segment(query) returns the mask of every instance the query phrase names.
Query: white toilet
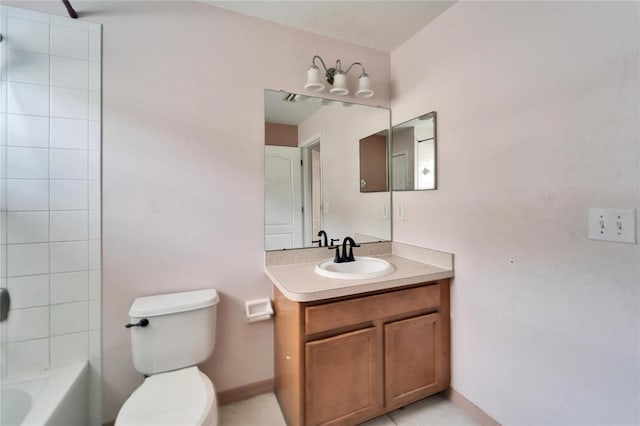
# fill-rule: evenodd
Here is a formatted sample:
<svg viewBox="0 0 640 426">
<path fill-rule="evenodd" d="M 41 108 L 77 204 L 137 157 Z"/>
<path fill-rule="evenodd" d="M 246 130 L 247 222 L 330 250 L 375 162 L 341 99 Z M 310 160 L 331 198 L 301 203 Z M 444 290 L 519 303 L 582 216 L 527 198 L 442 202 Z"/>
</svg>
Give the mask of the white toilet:
<svg viewBox="0 0 640 426">
<path fill-rule="evenodd" d="M 217 403 L 214 388 L 209 378 L 198 369 L 197 364 L 209 358 L 214 348 L 216 335 L 216 306 L 219 300 L 216 289 L 203 290 L 136 298 L 128 311 L 132 323 L 127 325 L 131 332 L 133 360 L 135 369 L 147 376 L 143 383 L 136 389 L 123 405 L 115 422 L 116 426 L 150 425 L 212 426 L 217 425 Z"/>
</svg>

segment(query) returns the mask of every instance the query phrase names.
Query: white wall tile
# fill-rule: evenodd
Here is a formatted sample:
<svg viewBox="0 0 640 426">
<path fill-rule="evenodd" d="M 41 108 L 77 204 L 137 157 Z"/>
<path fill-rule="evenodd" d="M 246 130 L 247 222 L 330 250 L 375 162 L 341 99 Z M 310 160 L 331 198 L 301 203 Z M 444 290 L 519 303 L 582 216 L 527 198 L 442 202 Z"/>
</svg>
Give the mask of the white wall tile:
<svg viewBox="0 0 640 426">
<path fill-rule="evenodd" d="M 88 300 L 89 294 L 89 271 L 80 271 L 78 272 L 74 272 L 55 274 L 51 274 L 50 284 L 51 286 L 51 304 L 57 304 L 82 301 Z"/>
<path fill-rule="evenodd" d="M 94 330 L 99 330 L 101 327 L 101 300 L 89 300 L 89 329 Z"/>
<path fill-rule="evenodd" d="M 24 179 L 49 179 L 49 149 L 40 148 L 8 147 L 7 152 L 7 178 Z"/>
<path fill-rule="evenodd" d="M 88 145 L 88 122 L 83 120 L 56 118 L 51 118 L 51 147 L 56 148 L 83 149 L 87 149 Z"/>
<path fill-rule="evenodd" d="M 49 180 L 8 180 L 6 183 L 6 197 L 7 209 L 10 211 L 24 211 L 45 210 L 49 209 Z"/>
<path fill-rule="evenodd" d="M 29 340 L 21 342 L 11 343 L 7 345 L 8 368 L 8 373 L 11 374 L 22 371 L 35 371 L 47 368 L 49 367 L 49 338 L 43 338 L 45 339 Z"/>
<path fill-rule="evenodd" d="M 101 155 L 100 151 L 89 151 L 89 179 L 99 180 L 101 175 Z"/>
<path fill-rule="evenodd" d="M 7 276 L 7 256 L 8 246 L 6 245 L 0 245 L 0 277 L 4 277 L 3 278 Z M 3 324 L 1 322 L 0 324 L 0 331 Z"/>
<path fill-rule="evenodd" d="M 87 209 L 82 211 L 50 211 L 51 223 L 50 241 L 54 242 L 69 241 L 88 240 L 88 213 Z"/>
<path fill-rule="evenodd" d="M 5 146 L 0 145 L 0 178 L 5 179 L 6 179 L 7 175 L 6 157 L 7 151 L 7 147 Z M 3 128 L 0 128 L 0 133 L 2 129 Z"/>
<path fill-rule="evenodd" d="M 89 181 L 88 185 L 89 199 L 89 209 L 95 210 L 99 210 L 101 206 L 101 202 L 100 181 Z"/>
<path fill-rule="evenodd" d="M 19 277 L 11 277 L 7 278 L 8 287 L 11 299 L 11 309 L 19 309 L 40 306 L 45 306 L 49 304 L 49 274 L 35 275 Z"/>
<path fill-rule="evenodd" d="M 46 243 L 42 244 L 16 244 L 7 246 L 7 271 L 9 277 L 17 276 L 30 275 L 45 274 L 49 273 L 49 244 Z"/>
<path fill-rule="evenodd" d="M 89 270 L 89 299 L 101 299 L 101 270 Z"/>
<path fill-rule="evenodd" d="M 47 54 L 50 48 L 49 43 L 50 38 L 48 22 L 39 22 L 29 19 L 23 19 L 16 17 L 10 15 L 8 19 L 8 28 L 6 36 L 7 48 Z"/>
<path fill-rule="evenodd" d="M 82 210 L 87 209 L 88 203 L 88 186 L 86 181 L 67 181 L 59 180 L 50 182 L 51 202 L 51 210 Z"/>
<path fill-rule="evenodd" d="M 44 13 L 31 10 L 7 6 L 6 8 L 8 16 L 36 21 L 49 24 L 49 15 Z"/>
<path fill-rule="evenodd" d="M 88 60 L 89 58 L 89 32 L 86 30 L 56 25 L 51 25 L 51 55 L 60 56 Z"/>
<path fill-rule="evenodd" d="M 0 129 L 7 129 L 7 117 L 6 113 L 0 113 Z M 7 144 L 7 136 L 6 132 L 1 132 L 0 130 L 0 146 L 6 146 Z M 0 101 L 4 106 L 4 101 L 0 97 Z"/>
<path fill-rule="evenodd" d="M 101 116 L 101 96 L 100 92 L 96 91 L 89 91 L 89 119 L 95 121 L 100 120 Z"/>
<path fill-rule="evenodd" d="M 93 240 L 101 238 L 101 212 L 98 210 L 89 210 L 89 239 Z"/>
<path fill-rule="evenodd" d="M 8 318 L 7 328 L 8 332 L 8 342 L 13 342 L 49 337 L 49 306 L 46 307 L 40 307 L 24 309 L 16 309 L 12 311 Z"/>
<path fill-rule="evenodd" d="M 97 63 L 101 63 L 102 59 L 102 54 L 101 50 L 102 40 L 101 28 L 94 29 L 92 28 L 89 33 L 89 58 L 90 62 Z"/>
<path fill-rule="evenodd" d="M 101 357 L 92 358 L 90 353 L 89 364 L 89 389 L 100 389 L 102 384 L 101 385 L 102 367 L 102 361 Z M 91 334 L 97 330 L 89 331 L 91 339 Z M 91 341 L 89 342 L 90 352 L 91 350 Z"/>
<path fill-rule="evenodd" d="M 80 30 L 89 31 L 89 23 L 78 19 L 73 19 L 69 17 L 63 16 L 65 17 L 50 15 L 49 18 L 49 22 L 53 25 L 65 26 L 67 27 L 74 28 Z"/>
<path fill-rule="evenodd" d="M 101 150 L 101 126 L 99 121 L 89 121 L 89 150 Z"/>
<path fill-rule="evenodd" d="M 81 119 L 87 120 L 88 118 L 89 111 L 88 106 L 88 90 L 71 89 L 54 87 L 51 87 L 51 117 Z"/>
<path fill-rule="evenodd" d="M 7 67 L 6 69 L 7 61 L 7 50 L 4 45 L 0 45 L 0 80 L 7 80 Z M 0 27 L 2 19 L 0 16 Z M 4 33 L 0 29 L 0 34 Z"/>
<path fill-rule="evenodd" d="M 58 87 L 81 89 L 87 90 L 89 87 L 89 62 L 84 60 L 54 56 L 51 56 L 51 85 Z"/>
<path fill-rule="evenodd" d="M 49 55 L 10 49 L 7 52 L 7 62 L 8 66 L 6 72 L 8 81 L 24 83 L 28 83 L 42 85 L 49 85 Z"/>
<path fill-rule="evenodd" d="M 68 364 L 75 361 L 82 361 L 88 358 L 88 332 L 81 332 L 79 333 L 69 334 L 51 337 L 50 341 L 51 343 L 50 351 L 51 355 L 51 366 L 54 367 Z"/>
<path fill-rule="evenodd" d="M 43 116 L 49 116 L 49 88 L 45 86 L 21 83 L 7 82 L 7 112 L 13 114 L 17 114 Z"/>
<path fill-rule="evenodd" d="M 97 360 L 101 359 L 101 330 L 98 329 L 94 330 L 89 330 L 89 360 Z M 90 388 L 94 386 L 90 386 Z"/>
<path fill-rule="evenodd" d="M 7 111 L 6 105 L 7 95 L 7 82 L 5 81 L 0 81 L 0 113 L 3 113 Z"/>
<path fill-rule="evenodd" d="M 50 309 L 51 313 L 51 319 L 50 330 L 52 336 L 79 332 L 88 330 L 88 302 L 84 301 L 85 302 L 65 303 L 66 304 L 51 305 Z M 88 341 L 84 340 L 87 342 L 87 351 L 88 349 Z M 87 354 L 85 351 L 85 360 Z"/>
<path fill-rule="evenodd" d="M 75 242 L 63 242 L 51 243 L 51 273 L 88 270 L 89 263 L 88 261 L 89 253 L 87 241 L 79 241 Z"/>
<path fill-rule="evenodd" d="M 101 62 L 89 62 L 89 90 L 94 91 L 101 91 Z"/>
<path fill-rule="evenodd" d="M 88 150 L 50 149 L 51 161 L 51 179 L 63 179 L 84 180 L 88 178 Z"/>
<path fill-rule="evenodd" d="M 101 268 L 101 240 L 89 240 L 89 269 L 93 270 Z"/>
<path fill-rule="evenodd" d="M 41 243 L 49 241 L 49 212 L 45 211 L 39 212 L 7 212 L 7 226 L 6 231 L 8 244 L 33 243 Z"/>
<path fill-rule="evenodd" d="M 7 180 L 5 179 L 0 179 L 0 210 L 5 211 L 7 211 Z"/>
<path fill-rule="evenodd" d="M 0 211 L 0 245 L 6 245 L 7 243 L 7 212 L 5 211 Z M 91 234 L 91 230 L 90 228 L 90 232 Z"/>
<path fill-rule="evenodd" d="M 41 147 L 45 148 L 49 146 L 49 117 L 44 117 L 23 115 L 7 114 L 7 145 L 13 146 L 34 147 Z"/>
</svg>

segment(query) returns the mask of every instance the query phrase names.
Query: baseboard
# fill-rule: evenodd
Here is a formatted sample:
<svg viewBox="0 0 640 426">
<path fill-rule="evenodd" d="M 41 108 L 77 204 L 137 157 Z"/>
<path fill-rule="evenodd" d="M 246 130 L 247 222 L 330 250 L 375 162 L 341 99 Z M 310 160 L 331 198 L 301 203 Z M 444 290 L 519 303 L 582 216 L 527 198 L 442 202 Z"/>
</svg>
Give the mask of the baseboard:
<svg viewBox="0 0 640 426">
<path fill-rule="evenodd" d="M 472 417 L 476 422 L 482 426 L 501 426 L 499 422 L 498 422 L 462 395 L 453 388 L 450 388 L 444 392 L 448 399 Z"/>
<path fill-rule="evenodd" d="M 217 393 L 218 405 L 224 405 L 246 399 L 265 393 L 272 392 L 274 389 L 274 378 L 264 380 Z"/>
</svg>

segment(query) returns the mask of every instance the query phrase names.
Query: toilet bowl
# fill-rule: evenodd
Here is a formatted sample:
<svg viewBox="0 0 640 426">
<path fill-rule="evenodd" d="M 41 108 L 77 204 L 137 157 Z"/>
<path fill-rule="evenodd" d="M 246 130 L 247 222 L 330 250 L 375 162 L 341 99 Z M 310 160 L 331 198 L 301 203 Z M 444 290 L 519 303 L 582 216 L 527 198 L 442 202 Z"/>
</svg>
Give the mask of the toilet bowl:
<svg viewBox="0 0 640 426">
<path fill-rule="evenodd" d="M 195 366 L 183 369 L 154 375 L 147 378 L 141 386 L 137 388 L 124 404 L 119 413 L 115 424 L 119 426 L 163 426 L 192 425 L 213 426 L 217 424 L 217 403 L 214 389 L 210 379 Z"/>
<path fill-rule="evenodd" d="M 147 376 L 144 381 L 130 396 L 121 408 L 115 422 L 115 426 L 217 426 L 217 400 L 212 382 L 196 365 L 207 359 L 211 354 L 215 345 L 216 306 L 219 300 L 216 290 L 209 289 L 196 291 L 137 298 L 133 303 L 129 312 L 131 323 L 127 325 L 131 332 L 133 361 L 135 369 Z"/>
</svg>

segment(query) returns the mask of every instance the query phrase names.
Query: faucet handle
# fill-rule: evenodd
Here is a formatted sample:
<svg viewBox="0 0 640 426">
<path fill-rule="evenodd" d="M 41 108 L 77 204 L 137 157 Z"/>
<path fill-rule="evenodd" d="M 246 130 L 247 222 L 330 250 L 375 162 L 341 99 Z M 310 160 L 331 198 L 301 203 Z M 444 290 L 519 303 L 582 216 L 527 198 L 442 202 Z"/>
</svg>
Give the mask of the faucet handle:
<svg viewBox="0 0 640 426">
<path fill-rule="evenodd" d="M 343 260 L 340 254 L 340 246 L 332 246 L 334 245 L 327 247 L 329 250 L 335 249 L 335 252 L 334 263 L 341 263 L 345 260 Z"/>
<path fill-rule="evenodd" d="M 329 240 L 331 240 L 331 244 L 333 247 L 334 243 L 334 242 L 338 242 L 341 240 L 338 238 L 332 238 Z"/>
<path fill-rule="evenodd" d="M 311 240 L 312 244 L 318 243 L 320 248 L 321 246 L 322 248 L 321 240 L 312 240 L 312 242 Z"/>
</svg>

